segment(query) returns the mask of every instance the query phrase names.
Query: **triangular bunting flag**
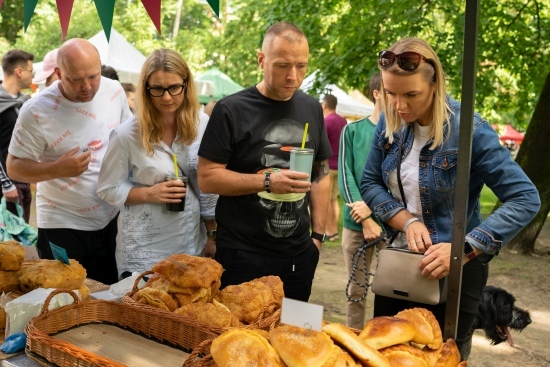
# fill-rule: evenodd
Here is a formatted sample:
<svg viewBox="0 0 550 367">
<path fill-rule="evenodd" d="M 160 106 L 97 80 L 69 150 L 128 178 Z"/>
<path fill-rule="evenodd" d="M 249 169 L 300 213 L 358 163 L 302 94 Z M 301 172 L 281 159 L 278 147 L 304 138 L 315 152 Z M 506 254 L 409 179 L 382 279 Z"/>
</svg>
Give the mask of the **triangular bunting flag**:
<svg viewBox="0 0 550 367">
<path fill-rule="evenodd" d="M 161 34 L 160 13 L 161 15 L 161 0 L 141 0 L 143 5 L 148 13 L 151 19 L 156 27 L 159 34 Z"/>
<path fill-rule="evenodd" d="M 107 40 L 109 43 L 114 11 L 115 0 L 94 0 L 95 5 L 103 27 L 103 29 L 106 35 Z"/>
<path fill-rule="evenodd" d="M 0 0 L 0 9 L 2 7 L 3 1 L 4 0 Z"/>
<path fill-rule="evenodd" d="M 37 4 L 38 0 L 24 0 L 24 31 L 28 30 L 27 29 L 34 12 L 35 8 Z"/>
<path fill-rule="evenodd" d="M 211 7 L 215 13 L 218 18 L 219 18 L 219 0 L 207 0 L 208 3 Z"/>
<path fill-rule="evenodd" d="M 59 18 L 62 31 L 62 40 L 64 41 L 67 34 L 68 30 L 69 23 L 73 7 L 74 0 L 56 0 Z"/>
</svg>

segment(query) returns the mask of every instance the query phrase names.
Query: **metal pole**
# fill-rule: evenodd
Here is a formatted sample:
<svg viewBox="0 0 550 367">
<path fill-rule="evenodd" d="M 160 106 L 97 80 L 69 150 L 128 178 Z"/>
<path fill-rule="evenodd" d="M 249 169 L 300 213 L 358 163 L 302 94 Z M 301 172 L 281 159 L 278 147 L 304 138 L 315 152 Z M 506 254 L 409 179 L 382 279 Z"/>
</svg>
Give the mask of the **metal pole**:
<svg viewBox="0 0 550 367">
<path fill-rule="evenodd" d="M 465 19 L 462 88 L 462 95 L 460 115 L 459 143 L 456 186 L 455 191 L 452 242 L 450 271 L 448 281 L 448 289 L 444 331 L 444 339 L 451 338 L 456 339 L 457 325 L 462 275 L 462 264 L 467 212 L 468 190 L 470 175 L 470 167 L 474 108 L 478 26 L 479 0 L 466 0 Z"/>
</svg>

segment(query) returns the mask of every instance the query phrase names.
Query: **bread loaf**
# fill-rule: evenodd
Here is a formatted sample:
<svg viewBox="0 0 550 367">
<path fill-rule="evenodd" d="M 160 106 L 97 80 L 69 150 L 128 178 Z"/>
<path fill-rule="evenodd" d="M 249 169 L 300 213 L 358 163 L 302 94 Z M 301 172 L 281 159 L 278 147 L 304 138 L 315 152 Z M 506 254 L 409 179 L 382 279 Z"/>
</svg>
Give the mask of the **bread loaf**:
<svg viewBox="0 0 550 367">
<path fill-rule="evenodd" d="M 29 266 L 22 269 L 19 279 L 20 287 L 24 292 L 28 292 L 38 288 L 55 288 L 73 290 L 79 289 L 84 283 L 86 276 L 86 271 L 77 260 L 69 259 L 70 265 L 67 265 L 60 261 L 56 260 L 39 260 Z"/>
<path fill-rule="evenodd" d="M 16 271 L 20 270 L 23 261 L 25 256 L 25 251 L 23 246 L 19 242 L 12 240 L 0 242 L 0 270 L 9 271 Z"/>
<path fill-rule="evenodd" d="M 412 341 L 415 343 L 425 345 L 432 349 L 439 349 L 443 343 L 441 329 L 433 313 L 426 309 L 422 308 L 413 308 L 404 310 L 395 315 L 396 317 L 408 320 L 414 325 L 416 331 L 415 336 Z"/>
<path fill-rule="evenodd" d="M 414 325 L 410 321 L 396 317 L 386 316 L 379 316 L 368 321 L 359 336 L 366 344 L 377 350 L 394 345 L 408 342 L 414 339 L 416 332 Z"/>
<path fill-rule="evenodd" d="M 424 356 L 422 351 L 409 345 L 401 344 L 400 345 L 396 345 L 382 349 L 381 352 L 388 361 L 390 367 L 430 367 L 428 360 Z"/>
</svg>

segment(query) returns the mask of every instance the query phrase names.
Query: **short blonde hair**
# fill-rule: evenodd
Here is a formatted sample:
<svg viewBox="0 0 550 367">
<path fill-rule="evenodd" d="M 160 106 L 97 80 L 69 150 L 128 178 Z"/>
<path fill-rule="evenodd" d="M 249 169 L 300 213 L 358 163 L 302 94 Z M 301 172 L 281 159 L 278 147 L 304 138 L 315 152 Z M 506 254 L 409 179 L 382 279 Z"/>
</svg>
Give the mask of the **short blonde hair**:
<svg viewBox="0 0 550 367">
<path fill-rule="evenodd" d="M 428 136 L 433 139 L 430 149 L 434 149 L 444 142 L 445 137 L 443 135 L 446 124 L 450 130 L 450 108 L 447 102 L 446 95 L 446 85 L 444 72 L 440 62 L 434 50 L 424 40 L 417 38 L 404 38 L 392 45 L 388 50 L 396 54 L 400 54 L 404 52 L 416 52 L 428 59 L 420 64 L 417 69 L 410 71 L 401 69 L 396 62 L 387 69 L 378 68 L 382 71 L 388 72 L 397 75 L 410 75 L 421 73 L 424 79 L 432 85 L 435 85 L 435 92 L 432 109 L 432 121 Z M 396 110 L 394 110 L 388 100 L 382 81 L 381 94 L 386 121 L 386 137 L 392 142 L 394 133 L 400 130 L 404 123 Z"/>
<path fill-rule="evenodd" d="M 184 97 L 181 105 L 176 112 L 176 119 L 178 142 L 188 145 L 197 139 L 198 118 L 200 107 L 193 78 L 189 68 L 184 59 L 175 51 L 168 49 L 157 49 L 150 54 L 145 61 L 142 67 L 137 89 L 136 98 L 136 114 L 138 121 L 141 143 L 150 156 L 154 153 L 152 144 L 159 144 L 163 138 L 164 132 L 164 128 L 159 117 L 159 113 L 152 103 L 150 94 L 147 89 L 148 80 L 151 74 L 157 71 L 161 70 L 166 72 L 178 74 L 184 82 Z"/>
</svg>

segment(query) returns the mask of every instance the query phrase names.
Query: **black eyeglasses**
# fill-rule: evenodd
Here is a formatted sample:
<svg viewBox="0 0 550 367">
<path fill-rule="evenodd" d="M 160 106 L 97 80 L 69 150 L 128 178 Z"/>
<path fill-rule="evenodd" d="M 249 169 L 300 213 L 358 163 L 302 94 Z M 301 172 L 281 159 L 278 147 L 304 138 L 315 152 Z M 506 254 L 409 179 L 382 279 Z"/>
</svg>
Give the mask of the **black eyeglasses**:
<svg viewBox="0 0 550 367">
<path fill-rule="evenodd" d="M 384 50 L 379 52 L 378 59 L 378 63 L 381 69 L 387 69 L 393 65 L 397 59 L 398 66 L 403 70 L 410 71 L 416 70 L 422 60 L 427 62 L 430 60 L 425 57 L 419 53 L 410 51 L 399 54 L 395 54 L 393 51 Z"/>
<path fill-rule="evenodd" d="M 154 97 L 163 97 L 166 92 L 167 92 L 172 96 L 176 96 L 181 94 L 186 86 L 186 80 L 183 80 L 185 81 L 181 84 L 170 85 L 170 86 L 166 88 L 160 87 L 154 87 L 146 86 L 146 88 L 151 96 Z"/>
</svg>

